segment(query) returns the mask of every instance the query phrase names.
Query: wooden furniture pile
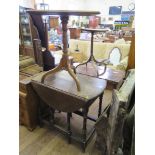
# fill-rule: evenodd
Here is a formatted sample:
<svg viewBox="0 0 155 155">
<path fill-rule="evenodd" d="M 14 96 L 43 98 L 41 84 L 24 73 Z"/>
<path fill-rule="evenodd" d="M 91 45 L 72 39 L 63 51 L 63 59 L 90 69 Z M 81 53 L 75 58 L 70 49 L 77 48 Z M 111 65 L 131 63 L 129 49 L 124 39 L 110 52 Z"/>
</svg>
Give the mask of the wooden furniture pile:
<svg viewBox="0 0 155 155">
<path fill-rule="evenodd" d="M 131 70 L 131 71 L 121 87 L 120 86 L 119 90 L 113 90 L 112 100 L 111 103 L 110 108 L 108 108 L 102 113 L 100 117 L 97 121 L 95 126 L 97 135 L 96 142 L 96 146 L 101 150 L 104 155 L 113 155 L 118 153 L 119 148 L 124 148 L 122 147 L 123 141 L 123 133 L 124 123 L 128 114 L 130 110 L 133 106 L 134 92 L 135 86 L 134 75 L 134 70 Z"/>
<path fill-rule="evenodd" d="M 94 128 L 88 136 L 87 134 L 87 118 L 93 121 L 97 120 L 88 116 L 88 112 L 89 108 L 98 97 L 99 99 L 99 104 L 98 117 L 100 116 L 102 108 L 102 98 L 104 90 L 106 87 L 106 82 L 105 80 L 80 74 L 75 74 L 72 69 L 70 62 L 68 53 L 67 36 L 67 26 L 69 15 L 83 16 L 87 16 L 99 14 L 99 12 L 95 11 L 64 11 L 59 10 L 45 11 L 32 10 L 28 11 L 30 15 L 34 25 L 37 30 L 32 33 L 34 39 L 33 41 L 34 47 L 35 63 L 43 65 L 43 70 L 48 72 L 42 72 L 42 68 L 35 64 L 30 61 L 27 65 L 23 64 L 24 68 L 20 66 L 20 82 L 19 86 L 20 102 L 20 123 L 26 125 L 28 129 L 33 130 L 37 124 L 38 116 L 39 116 L 39 124 L 45 123 L 55 128 L 63 133 L 68 136 L 68 142 L 70 143 L 72 138 L 82 144 L 83 152 L 85 149 L 87 144 L 94 132 Z M 63 40 L 63 54 L 59 64 L 55 67 L 54 59 L 51 54 L 48 48 L 47 29 L 47 22 L 43 23 L 42 19 L 42 15 L 59 15 L 62 22 Z M 74 137 L 72 134 L 70 119 L 73 112 L 83 117 L 82 137 Z M 67 130 L 62 128 L 56 124 L 54 117 L 55 110 L 66 112 L 67 116 Z M 48 115 L 44 116 L 44 111 L 43 104 L 47 106 L 49 111 Z M 112 149 L 111 143 L 107 143 L 110 141 L 105 141 L 108 147 L 107 151 Z M 108 121 L 104 123 L 104 128 L 109 128 L 106 125 Z M 111 109 L 115 109 L 116 106 L 111 105 Z M 93 55 L 91 55 L 90 60 L 93 60 Z M 110 112 L 109 118 L 113 116 Z M 44 47 L 44 51 L 42 51 L 41 47 Z M 111 128 L 112 132 L 116 128 Z M 24 61 L 24 57 L 21 61 Z M 119 106 L 117 103 L 117 109 Z"/>
<path fill-rule="evenodd" d="M 37 125 L 37 109 L 38 99 L 32 87 L 31 82 L 32 77 L 33 77 L 39 73 L 42 72 L 42 67 L 40 67 L 36 64 L 35 63 L 34 59 L 28 56 L 20 56 L 20 60 L 19 84 L 19 122 L 21 125 L 25 125 L 28 129 L 32 131 Z"/>
</svg>

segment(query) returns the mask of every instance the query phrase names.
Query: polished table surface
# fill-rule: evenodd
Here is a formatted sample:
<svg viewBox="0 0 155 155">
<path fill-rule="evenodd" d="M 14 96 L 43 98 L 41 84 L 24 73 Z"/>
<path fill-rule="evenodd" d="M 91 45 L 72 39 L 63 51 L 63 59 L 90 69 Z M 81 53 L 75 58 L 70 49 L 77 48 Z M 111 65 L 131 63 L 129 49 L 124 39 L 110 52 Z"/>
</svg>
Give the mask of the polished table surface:
<svg viewBox="0 0 155 155">
<path fill-rule="evenodd" d="M 99 78 L 109 81 L 113 82 L 118 83 L 125 77 L 125 71 L 123 70 L 118 70 L 110 68 L 107 68 L 105 73 L 102 75 L 98 76 Z M 104 66 L 98 66 L 96 65 L 95 67 L 95 64 L 89 63 L 88 63 L 86 68 L 86 65 L 82 65 L 77 68 L 77 73 L 83 74 L 95 77 L 97 77 L 97 73 L 96 71 L 97 69 L 100 75 L 103 72 L 104 68 Z"/>
<path fill-rule="evenodd" d="M 76 10 L 28 10 L 27 12 L 31 14 L 40 15 L 61 15 L 66 16 L 70 15 L 79 16 L 87 16 L 99 14 L 101 13 L 98 11 L 88 11 L 80 10 L 82 11 Z"/>
<path fill-rule="evenodd" d="M 45 80 L 43 85 L 41 82 L 41 78 L 44 73 L 42 73 L 32 79 L 32 84 L 34 88 L 38 94 L 46 103 L 51 105 L 54 109 L 60 110 L 66 112 L 72 112 L 81 108 L 84 106 L 90 106 L 95 99 L 101 94 L 102 94 L 107 84 L 105 80 L 80 74 L 76 74 L 78 79 L 79 79 L 81 87 L 81 91 L 76 90 L 76 85 L 74 81 L 70 75 L 66 72 L 68 71 L 61 71 L 57 73 L 52 75 L 48 75 Z"/>
<path fill-rule="evenodd" d="M 125 73 L 127 73 L 123 70 L 118 70 L 110 68 L 107 68 L 105 73 L 102 75 L 98 77 L 112 82 L 118 83 L 125 77 Z"/>
</svg>

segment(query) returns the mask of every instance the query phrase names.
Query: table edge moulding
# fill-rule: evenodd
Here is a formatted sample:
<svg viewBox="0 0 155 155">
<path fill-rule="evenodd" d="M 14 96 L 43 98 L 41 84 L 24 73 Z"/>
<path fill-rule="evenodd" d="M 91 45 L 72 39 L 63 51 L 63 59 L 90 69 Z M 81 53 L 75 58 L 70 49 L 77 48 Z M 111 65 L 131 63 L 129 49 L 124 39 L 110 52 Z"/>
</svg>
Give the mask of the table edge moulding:
<svg viewBox="0 0 155 155">
<path fill-rule="evenodd" d="M 100 12 L 98 11 L 88 11 L 80 10 L 82 11 L 78 10 L 28 10 L 27 12 L 31 14 L 40 15 L 57 15 L 66 16 L 70 15 L 79 16 L 88 16 L 100 14 Z"/>
<path fill-rule="evenodd" d="M 42 83 L 44 83 L 44 81 L 47 75 L 52 74 L 53 74 L 62 70 L 67 70 L 70 75 L 74 80 L 76 82 L 77 90 L 80 91 L 80 83 L 78 79 L 72 69 L 70 65 L 68 56 L 67 39 L 67 24 L 69 19 L 69 15 L 82 16 L 88 16 L 100 14 L 100 12 L 98 11 L 85 11 L 61 10 L 30 10 L 31 11 L 27 11 L 30 15 L 31 16 L 35 15 L 39 16 L 46 15 L 60 15 L 60 17 L 62 25 L 63 36 L 62 40 L 63 44 L 63 54 L 59 65 L 53 69 L 46 72 L 42 77 Z"/>
</svg>

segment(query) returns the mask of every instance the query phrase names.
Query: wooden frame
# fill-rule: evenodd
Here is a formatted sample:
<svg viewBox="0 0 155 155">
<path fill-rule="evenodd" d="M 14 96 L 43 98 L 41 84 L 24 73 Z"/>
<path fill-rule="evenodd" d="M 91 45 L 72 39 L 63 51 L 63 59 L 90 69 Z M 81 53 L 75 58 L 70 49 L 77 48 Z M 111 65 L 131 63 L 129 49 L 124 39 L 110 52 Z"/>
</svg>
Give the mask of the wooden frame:
<svg viewBox="0 0 155 155">
<path fill-rule="evenodd" d="M 118 48 L 120 52 L 120 61 L 122 57 L 122 54 L 120 48 L 116 47 L 113 47 L 113 48 L 109 53 L 108 59 L 104 59 L 101 61 L 101 65 L 102 65 L 106 66 L 104 67 L 104 71 L 102 73 L 98 74 L 97 73 L 98 77 L 102 75 L 106 72 L 107 66 L 109 63 L 110 54 L 112 53 L 113 49 Z"/>
<path fill-rule="evenodd" d="M 114 49 L 119 49 L 120 55 L 120 60 L 119 60 L 120 62 L 122 58 L 122 54 L 121 51 L 119 47 L 113 47 L 113 48 L 109 53 L 109 59 L 111 54 Z"/>
</svg>

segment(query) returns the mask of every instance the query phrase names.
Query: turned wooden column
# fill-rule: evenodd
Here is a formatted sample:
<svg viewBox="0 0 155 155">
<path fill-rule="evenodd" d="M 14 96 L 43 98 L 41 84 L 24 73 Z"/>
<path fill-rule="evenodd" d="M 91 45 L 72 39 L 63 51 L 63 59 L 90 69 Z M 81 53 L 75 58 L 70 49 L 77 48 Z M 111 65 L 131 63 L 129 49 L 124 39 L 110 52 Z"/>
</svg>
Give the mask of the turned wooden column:
<svg viewBox="0 0 155 155">
<path fill-rule="evenodd" d="M 48 51 L 49 51 L 48 38 L 48 33 L 47 22 L 45 18 L 44 27 L 45 39 L 45 43 L 46 43 L 45 47 L 47 50 Z"/>
<path fill-rule="evenodd" d="M 67 28 L 68 30 L 67 26 L 69 18 L 68 16 L 61 16 L 60 19 L 61 19 L 62 29 L 63 35 L 62 39 L 63 45 L 63 53 L 66 54 L 68 53 L 68 46 L 66 45 L 68 45 L 67 41 L 68 43 L 67 38 Z"/>
</svg>

